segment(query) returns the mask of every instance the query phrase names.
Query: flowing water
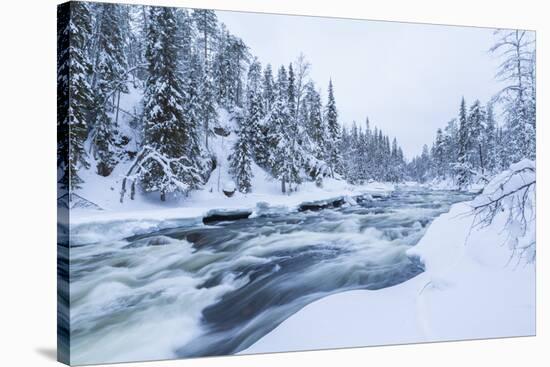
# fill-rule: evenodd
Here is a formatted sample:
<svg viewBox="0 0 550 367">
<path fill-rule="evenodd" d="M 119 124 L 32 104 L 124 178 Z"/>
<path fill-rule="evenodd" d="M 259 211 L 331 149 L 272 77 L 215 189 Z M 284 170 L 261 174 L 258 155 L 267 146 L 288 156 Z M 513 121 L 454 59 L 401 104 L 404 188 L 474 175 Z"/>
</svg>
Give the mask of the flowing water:
<svg viewBox="0 0 550 367">
<path fill-rule="evenodd" d="M 204 225 L 196 222 L 127 238 L 72 246 L 70 267 L 71 285 L 71 350 L 74 363 L 93 363 L 231 354 L 245 349 L 304 306 L 326 295 L 353 289 L 379 289 L 403 282 L 423 272 L 422 265 L 406 256 L 405 251 L 418 242 L 433 219 L 448 210 L 451 204 L 469 199 L 469 194 L 443 191 L 399 190 L 386 197 L 370 198 L 357 198 L 357 205 L 314 211 L 268 211 L 253 218 Z"/>
</svg>

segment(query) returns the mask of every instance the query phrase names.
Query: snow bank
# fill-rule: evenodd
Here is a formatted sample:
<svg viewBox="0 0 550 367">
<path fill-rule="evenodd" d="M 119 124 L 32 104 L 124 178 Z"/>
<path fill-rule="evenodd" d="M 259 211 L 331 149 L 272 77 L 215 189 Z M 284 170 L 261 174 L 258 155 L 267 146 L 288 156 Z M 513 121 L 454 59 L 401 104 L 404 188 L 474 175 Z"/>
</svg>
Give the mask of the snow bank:
<svg viewBox="0 0 550 367">
<path fill-rule="evenodd" d="M 450 212 L 438 217 L 431 225 L 418 245 L 408 250 L 408 255 L 420 259 L 425 265 L 426 271 L 413 279 L 393 287 L 372 291 L 365 290 L 353 291 L 332 295 L 308 305 L 282 323 L 270 333 L 248 348 L 242 354 L 391 344 L 531 335 L 535 335 L 535 264 L 510 261 L 514 254 L 504 244 L 509 236 L 501 231 L 507 222 L 506 213 L 499 213 L 489 226 L 472 227 L 474 220 L 471 203 L 460 203 L 452 206 Z"/>
</svg>

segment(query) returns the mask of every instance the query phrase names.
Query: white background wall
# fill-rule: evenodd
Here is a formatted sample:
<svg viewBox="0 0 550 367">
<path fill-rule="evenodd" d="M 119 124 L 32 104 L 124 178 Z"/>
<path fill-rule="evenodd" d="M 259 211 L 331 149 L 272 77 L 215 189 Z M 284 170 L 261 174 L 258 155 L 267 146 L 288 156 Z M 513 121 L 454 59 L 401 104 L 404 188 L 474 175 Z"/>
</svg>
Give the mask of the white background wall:
<svg viewBox="0 0 550 367">
<path fill-rule="evenodd" d="M 38 366 L 55 364 L 56 328 L 56 227 L 55 208 L 56 124 L 56 0 L 3 1 L 0 10 L 0 197 L 0 344 L 0 366 Z M 482 26 L 537 29 L 538 43 L 538 182 L 538 310 L 537 337 L 527 338 L 352 349 L 344 350 L 198 359 L 181 361 L 153 362 L 142 366 L 228 367 L 233 366 L 380 366 L 392 365 L 409 366 L 539 366 L 548 364 L 550 340 L 548 289 L 548 223 L 548 195 L 544 188 L 548 188 L 549 130 L 544 124 L 548 107 L 546 90 L 540 86 L 549 86 L 548 74 L 550 27 L 545 1 L 527 0 L 457 0 L 453 1 L 417 0 L 354 1 L 350 0 L 159 0 L 124 1 L 119 2 L 299 14 Z"/>
</svg>

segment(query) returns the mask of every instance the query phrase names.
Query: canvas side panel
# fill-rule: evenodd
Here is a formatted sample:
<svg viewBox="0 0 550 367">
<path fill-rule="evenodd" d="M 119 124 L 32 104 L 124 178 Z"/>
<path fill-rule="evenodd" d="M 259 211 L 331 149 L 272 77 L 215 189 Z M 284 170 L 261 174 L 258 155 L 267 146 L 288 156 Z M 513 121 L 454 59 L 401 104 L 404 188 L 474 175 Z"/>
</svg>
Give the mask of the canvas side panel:
<svg viewBox="0 0 550 367">
<path fill-rule="evenodd" d="M 69 102 L 69 86 L 70 74 L 69 69 L 70 57 L 69 50 L 70 38 L 69 27 L 71 12 L 71 7 L 70 3 L 59 4 L 57 10 L 57 358 L 59 362 L 70 364 L 70 299 L 69 276 L 69 200 L 68 183 L 69 177 L 67 164 L 69 152 L 69 126 L 68 122 Z"/>
</svg>

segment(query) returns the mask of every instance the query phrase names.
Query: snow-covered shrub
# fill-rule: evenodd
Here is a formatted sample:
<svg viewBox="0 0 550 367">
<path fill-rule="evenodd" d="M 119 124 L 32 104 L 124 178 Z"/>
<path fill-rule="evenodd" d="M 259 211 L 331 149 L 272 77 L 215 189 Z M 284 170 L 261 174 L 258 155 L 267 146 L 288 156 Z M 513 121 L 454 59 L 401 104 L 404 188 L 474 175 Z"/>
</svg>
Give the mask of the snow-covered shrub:
<svg viewBox="0 0 550 367">
<path fill-rule="evenodd" d="M 474 222 L 474 227 L 485 227 L 493 224 L 498 217 L 505 216 L 505 225 L 503 229 L 507 235 L 506 243 L 512 251 L 512 255 L 518 262 L 525 261 L 530 263 L 535 261 L 536 253 L 535 222 L 535 200 L 536 176 L 535 161 L 524 159 L 519 162 L 511 165 L 508 169 L 493 178 L 485 187 L 482 193 L 472 201 L 472 205 L 475 217 Z"/>
</svg>

